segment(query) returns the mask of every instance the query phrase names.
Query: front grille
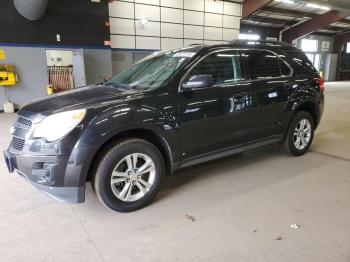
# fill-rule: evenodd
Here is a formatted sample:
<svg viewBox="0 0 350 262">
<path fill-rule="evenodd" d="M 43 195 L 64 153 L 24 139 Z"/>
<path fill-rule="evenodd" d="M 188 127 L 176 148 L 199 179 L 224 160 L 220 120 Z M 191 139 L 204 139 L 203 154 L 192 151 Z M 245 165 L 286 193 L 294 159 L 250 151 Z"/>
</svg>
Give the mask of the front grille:
<svg viewBox="0 0 350 262">
<path fill-rule="evenodd" d="M 11 147 L 12 147 L 17 150 L 23 150 L 24 145 L 25 141 L 24 139 L 20 138 L 14 136 L 12 139 L 11 143 Z"/>
<path fill-rule="evenodd" d="M 26 134 L 29 132 L 33 125 L 32 121 L 28 118 L 18 115 L 17 121 L 16 122 L 11 130 L 11 134 L 13 135 L 12 140 L 10 146 L 12 148 L 19 151 L 22 151 L 24 147 Z"/>
<path fill-rule="evenodd" d="M 29 129 L 32 125 L 32 121 L 29 119 L 25 118 L 21 116 L 19 116 L 17 120 L 17 123 L 23 126 L 29 127 Z"/>
</svg>

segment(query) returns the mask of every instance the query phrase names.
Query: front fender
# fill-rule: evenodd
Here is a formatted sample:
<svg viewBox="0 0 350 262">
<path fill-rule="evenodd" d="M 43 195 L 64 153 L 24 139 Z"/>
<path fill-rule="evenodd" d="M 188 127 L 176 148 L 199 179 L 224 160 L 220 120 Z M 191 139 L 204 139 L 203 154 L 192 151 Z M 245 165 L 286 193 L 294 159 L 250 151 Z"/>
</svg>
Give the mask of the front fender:
<svg viewBox="0 0 350 262">
<path fill-rule="evenodd" d="M 98 152 L 105 144 L 119 134 L 132 130 L 147 130 L 152 132 L 158 136 L 165 144 L 169 154 L 171 163 L 176 163 L 178 158 L 179 138 L 179 134 L 178 125 L 173 117 L 169 114 L 147 106 L 143 106 L 138 108 L 123 105 L 104 110 L 101 112 L 95 112 L 95 116 L 90 119 L 85 121 L 85 127 L 74 147 L 68 163 L 66 172 L 78 174 L 76 183 L 80 186 L 85 184 L 91 163 Z"/>
</svg>

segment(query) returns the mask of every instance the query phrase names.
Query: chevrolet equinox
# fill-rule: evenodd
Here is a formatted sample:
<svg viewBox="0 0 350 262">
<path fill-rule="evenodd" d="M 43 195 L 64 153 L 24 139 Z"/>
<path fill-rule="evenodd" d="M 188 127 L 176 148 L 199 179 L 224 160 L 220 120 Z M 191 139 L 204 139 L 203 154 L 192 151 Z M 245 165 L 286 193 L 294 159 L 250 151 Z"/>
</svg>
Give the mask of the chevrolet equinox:
<svg viewBox="0 0 350 262">
<path fill-rule="evenodd" d="M 60 201 L 78 203 L 84 202 L 86 182 L 91 181 L 92 187 L 100 202 L 115 211 L 128 212 L 141 208 L 150 203 L 159 189 L 163 178 L 178 169 L 280 141 L 289 153 L 296 156 L 302 155 L 310 148 L 315 130 L 321 119 L 324 103 L 324 82 L 303 52 L 285 43 L 264 41 L 250 42 L 236 40 L 228 44 L 210 46 L 198 45 L 166 52 L 156 52 L 133 65 L 103 84 L 79 88 L 37 100 L 23 106 L 18 112 L 18 119 L 11 129 L 12 140 L 9 149 L 5 150 L 5 159 L 10 173 L 15 171 L 41 191 Z"/>
</svg>

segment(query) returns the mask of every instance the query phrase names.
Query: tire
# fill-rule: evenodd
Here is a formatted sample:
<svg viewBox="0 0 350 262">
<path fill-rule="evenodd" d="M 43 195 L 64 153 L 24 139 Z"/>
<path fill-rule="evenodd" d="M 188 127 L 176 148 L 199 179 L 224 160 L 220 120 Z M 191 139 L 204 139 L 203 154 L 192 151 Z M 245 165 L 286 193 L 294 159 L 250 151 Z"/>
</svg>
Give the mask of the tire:
<svg viewBox="0 0 350 262">
<path fill-rule="evenodd" d="M 97 170 L 92 180 L 92 185 L 97 197 L 102 204 L 111 209 L 118 212 L 131 212 L 144 207 L 152 201 L 158 192 L 165 174 L 165 169 L 164 160 L 161 153 L 153 144 L 141 139 L 132 138 L 124 140 L 111 147 L 101 158 L 100 162 L 98 163 Z"/>
<path fill-rule="evenodd" d="M 292 120 L 285 138 L 284 145 L 287 151 L 291 154 L 295 156 L 300 156 L 306 153 L 309 149 L 312 143 L 314 135 L 315 126 L 314 121 L 312 117 L 309 112 L 303 111 L 298 111 Z M 303 127 L 304 122 L 304 129 Z M 302 130 L 302 132 L 299 131 Z"/>
</svg>

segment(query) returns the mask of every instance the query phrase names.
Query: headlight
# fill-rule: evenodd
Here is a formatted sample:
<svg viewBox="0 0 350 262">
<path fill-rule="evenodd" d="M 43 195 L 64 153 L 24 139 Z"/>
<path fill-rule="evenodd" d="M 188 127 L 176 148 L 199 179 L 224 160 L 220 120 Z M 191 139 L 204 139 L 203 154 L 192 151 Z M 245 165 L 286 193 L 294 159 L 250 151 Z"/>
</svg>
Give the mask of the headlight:
<svg viewBox="0 0 350 262">
<path fill-rule="evenodd" d="M 81 110 L 76 110 L 59 113 L 51 115 L 43 119 L 38 125 L 34 131 L 33 137 L 37 137 L 44 138 L 50 142 L 57 140 L 65 136 L 79 124 L 83 119 L 85 117 L 86 111 L 85 109 Z"/>
</svg>

